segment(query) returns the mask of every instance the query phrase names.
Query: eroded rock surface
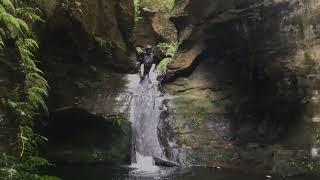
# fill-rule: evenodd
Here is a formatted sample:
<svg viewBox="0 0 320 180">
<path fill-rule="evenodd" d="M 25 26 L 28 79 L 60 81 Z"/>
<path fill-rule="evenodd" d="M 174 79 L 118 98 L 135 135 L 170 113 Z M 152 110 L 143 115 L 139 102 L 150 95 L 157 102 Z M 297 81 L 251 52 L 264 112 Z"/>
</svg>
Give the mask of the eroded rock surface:
<svg viewBox="0 0 320 180">
<path fill-rule="evenodd" d="M 70 62 L 90 62 L 97 61 L 120 71 L 125 72 L 132 71 L 133 67 L 131 59 L 129 57 L 130 41 L 134 24 L 134 5 L 132 0 L 123 0 L 119 1 L 111 0 L 95 1 L 82 0 L 78 1 L 70 0 L 55 0 L 50 2 L 38 0 L 39 6 L 44 10 L 46 17 L 46 24 L 44 28 L 40 29 L 43 42 L 41 43 L 42 53 L 46 56 L 62 56 Z"/>
<path fill-rule="evenodd" d="M 174 99 L 168 102 L 170 107 L 169 117 L 161 124 L 167 129 L 171 128 L 171 132 L 163 132 L 169 141 L 167 151 L 173 159 L 183 164 L 196 164 L 212 166 L 240 167 L 246 169 L 252 169 L 272 171 L 284 175 L 294 175 L 309 172 L 318 166 L 317 161 L 311 160 L 310 147 L 318 142 L 313 138 L 318 134 L 316 129 L 320 126 L 317 121 L 318 93 L 318 67 L 320 57 L 318 53 L 319 45 L 319 1 L 313 0 L 297 1 L 293 0 L 267 1 L 226 1 L 193 0 L 189 1 L 178 1 L 173 20 L 179 32 L 179 38 L 182 42 L 175 59 L 168 67 L 167 79 L 172 81 L 164 86 L 166 91 L 173 95 Z M 188 55 L 194 48 L 201 45 L 201 50 L 193 56 Z"/>
</svg>

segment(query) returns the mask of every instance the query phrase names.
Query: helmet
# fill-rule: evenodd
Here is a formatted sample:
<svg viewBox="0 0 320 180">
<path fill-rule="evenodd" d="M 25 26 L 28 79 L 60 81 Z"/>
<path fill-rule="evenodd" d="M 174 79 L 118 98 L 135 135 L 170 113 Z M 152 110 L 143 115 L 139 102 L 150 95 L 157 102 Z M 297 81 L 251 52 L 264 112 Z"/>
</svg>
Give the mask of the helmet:
<svg viewBox="0 0 320 180">
<path fill-rule="evenodd" d="M 147 45 L 145 48 L 146 50 L 151 49 L 152 49 L 152 46 L 151 45 Z"/>
</svg>

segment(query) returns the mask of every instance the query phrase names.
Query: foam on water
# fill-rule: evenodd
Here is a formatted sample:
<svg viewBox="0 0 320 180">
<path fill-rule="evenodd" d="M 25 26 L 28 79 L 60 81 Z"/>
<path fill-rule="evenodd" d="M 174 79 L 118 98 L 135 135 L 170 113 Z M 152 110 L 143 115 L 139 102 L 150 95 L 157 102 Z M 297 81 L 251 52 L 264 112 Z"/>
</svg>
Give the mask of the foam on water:
<svg viewBox="0 0 320 180">
<path fill-rule="evenodd" d="M 136 154 L 136 163 L 132 163 L 130 167 L 136 169 L 132 171 L 133 174 L 148 173 L 155 173 L 159 171 L 160 170 L 159 167 L 154 164 L 154 161 L 152 157 L 150 156 L 142 156 L 141 154 L 137 153 Z"/>
</svg>

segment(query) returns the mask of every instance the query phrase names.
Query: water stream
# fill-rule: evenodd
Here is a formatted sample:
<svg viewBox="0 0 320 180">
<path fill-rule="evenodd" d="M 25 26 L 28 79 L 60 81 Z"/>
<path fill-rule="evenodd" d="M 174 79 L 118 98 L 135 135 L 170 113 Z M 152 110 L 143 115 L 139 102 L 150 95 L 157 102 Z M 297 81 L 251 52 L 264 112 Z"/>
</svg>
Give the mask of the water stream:
<svg viewBox="0 0 320 180">
<path fill-rule="evenodd" d="M 147 173 L 156 173 L 160 170 L 155 164 L 152 157 L 164 158 L 162 149 L 158 139 L 158 126 L 162 108 L 163 110 L 163 98 L 159 89 L 159 83 L 157 80 L 157 75 L 154 73 L 150 73 L 150 77 L 142 80 L 136 75 L 129 75 L 127 76 L 129 83 L 128 88 L 131 93 L 130 108 L 130 121 L 132 124 L 132 145 L 133 149 L 132 156 L 132 163 L 130 167 L 137 169 L 131 172 L 134 174 Z"/>
</svg>

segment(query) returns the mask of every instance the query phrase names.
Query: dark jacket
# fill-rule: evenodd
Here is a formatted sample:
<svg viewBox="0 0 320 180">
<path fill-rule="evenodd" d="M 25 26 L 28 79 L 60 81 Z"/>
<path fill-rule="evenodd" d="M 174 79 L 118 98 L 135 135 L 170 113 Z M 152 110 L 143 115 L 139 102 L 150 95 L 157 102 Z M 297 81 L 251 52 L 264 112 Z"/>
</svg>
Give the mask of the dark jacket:
<svg viewBox="0 0 320 180">
<path fill-rule="evenodd" d="M 139 62 L 146 65 L 151 66 L 153 64 L 158 64 L 159 62 L 158 63 L 159 59 L 158 61 L 159 58 L 158 57 L 153 54 L 155 53 L 146 54 L 148 53 L 144 52 L 140 54 L 139 53 L 137 60 Z"/>
</svg>

